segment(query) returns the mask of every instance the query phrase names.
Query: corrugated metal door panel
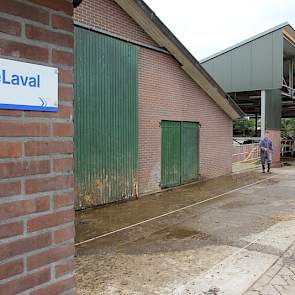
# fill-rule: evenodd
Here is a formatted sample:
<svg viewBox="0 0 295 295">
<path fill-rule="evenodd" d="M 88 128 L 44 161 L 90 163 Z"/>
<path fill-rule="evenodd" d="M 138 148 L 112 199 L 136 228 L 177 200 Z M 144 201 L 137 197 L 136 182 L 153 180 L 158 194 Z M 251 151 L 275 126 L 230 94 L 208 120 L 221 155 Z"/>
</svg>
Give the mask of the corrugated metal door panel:
<svg viewBox="0 0 295 295">
<path fill-rule="evenodd" d="M 75 177 L 77 193 L 76 208 L 81 208 L 99 205 L 117 201 L 133 196 L 136 190 L 137 184 L 138 152 L 138 114 L 137 47 L 127 43 L 76 26 L 75 31 L 75 98 L 74 102 L 75 150 Z"/>
<path fill-rule="evenodd" d="M 181 183 L 186 183 L 191 181 L 197 179 L 198 175 L 198 166 L 199 160 L 198 161 L 199 154 L 198 156 L 199 134 L 199 124 L 192 122 L 182 122 L 181 125 Z"/>
<path fill-rule="evenodd" d="M 181 183 L 181 134 L 180 136 L 181 130 L 181 123 L 172 121 L 162 121 L 161 124 L 162 141 L 161 142 L 161 187 L 165 188 L 180 185 Z"/>
</svg>

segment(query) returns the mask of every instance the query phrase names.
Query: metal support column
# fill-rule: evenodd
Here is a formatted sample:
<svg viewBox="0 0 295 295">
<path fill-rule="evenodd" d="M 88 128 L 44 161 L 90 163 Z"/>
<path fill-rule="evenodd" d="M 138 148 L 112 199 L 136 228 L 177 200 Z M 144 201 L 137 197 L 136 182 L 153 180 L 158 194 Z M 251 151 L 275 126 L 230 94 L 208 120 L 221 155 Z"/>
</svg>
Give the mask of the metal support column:
<svg viewBox="0 0 295 295">
<path fill-rule="evenodd" d="M 258 115 L 256 112 L 255 117 L 255 137 L 258 137 Z"/>
<path fill-rule="evenodd" d="M 294 81 L 293 82 L 294 78 L 294 60 L 292 57 L 289 61 L 289 86 L 291 89 L 291 97 L 293 97 Z"/>
<path fill-rule="evenodd" d="M 266 92 L 267 91 L 263 90 L 261 92 L 261 138 L 264 138 L 265 134 L 266 122 Z"/>
</svg>

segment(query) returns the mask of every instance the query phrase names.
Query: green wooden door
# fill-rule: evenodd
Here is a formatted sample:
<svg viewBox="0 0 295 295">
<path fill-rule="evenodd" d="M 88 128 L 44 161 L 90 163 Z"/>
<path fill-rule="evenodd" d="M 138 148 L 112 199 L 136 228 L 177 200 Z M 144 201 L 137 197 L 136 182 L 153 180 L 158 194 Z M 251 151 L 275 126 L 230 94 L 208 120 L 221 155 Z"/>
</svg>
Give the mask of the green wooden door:
<svg viewBox="0 0 295 295">
<path fill-rule="evenodd" d="M 138 47 L 86 29 L 75 27 L 75 84 L 74 117 L 75 134 L 74 138 L 75 148 L 75 157 L 76 209 L 104 204 L 132 197 L 136 191 L 137 181 L 138 153 L 138 85 L 137 72 L 138 68 L 137 59 Z"/>
<path fill-rule="evenodd" d="M 165 188 L 180 185 L 181 183 L 181 123 L 173 121 L 162 121 L 161 124 L 162 139 L 161 144 L 161 187 Z"/>
<path fill-rule="evenodd" d="M 198 150 L 199 134 L 199 124 L 192 122 L 182 122 L 181 125 L 181 183 L 189 182 L 197 179 L 198 173 L 198 162 L 199 154 Z"/>
<path fill-rule="evenodd" d="M 164 188 L 171 187 L 186 183 L 197 179 L 199 171 L 199 124 L 192 122 L 162 121 L 161 126 L 162 137 L 161 140 L 161 187 Z"/>
</svg>

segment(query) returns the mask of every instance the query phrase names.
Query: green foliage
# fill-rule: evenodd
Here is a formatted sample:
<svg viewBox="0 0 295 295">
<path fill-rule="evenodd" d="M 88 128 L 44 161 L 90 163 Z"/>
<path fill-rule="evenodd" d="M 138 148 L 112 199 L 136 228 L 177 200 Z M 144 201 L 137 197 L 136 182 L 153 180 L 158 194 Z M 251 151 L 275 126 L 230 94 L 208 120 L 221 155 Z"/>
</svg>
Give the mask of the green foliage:
<svg viewBox="0 0 295 295">
<path fill-rule="evenodd" d="M 295 118 L 283 118 L 282 121 L 282 125 L 281 130 L 282 128 L 282 134 L 283 136 L 295 134 Z"/>
<path fill-rule="evenodd" d="M 255 119 L 248 119 L 250 120 L 244 119 L 240 119 L 235 121 L 234 122 L 234 136 L 249 137 L 254 137 L 256 136 L 255 131 Z"/>
<path fill-rule="evenodd" d="M 244 119 L 241 119 L 234 121 L 234 136 L 239 137 L 253 137 L 260 136 L 260 118 L 258 121 L 258 134 L 255 134 L 255 119 L 248 119 L 250 120 Z M 282 118 L 282 122 L 281 126 L 282 136 L 293 135 L 295 134 L 295 118 Z"/>
</svg>

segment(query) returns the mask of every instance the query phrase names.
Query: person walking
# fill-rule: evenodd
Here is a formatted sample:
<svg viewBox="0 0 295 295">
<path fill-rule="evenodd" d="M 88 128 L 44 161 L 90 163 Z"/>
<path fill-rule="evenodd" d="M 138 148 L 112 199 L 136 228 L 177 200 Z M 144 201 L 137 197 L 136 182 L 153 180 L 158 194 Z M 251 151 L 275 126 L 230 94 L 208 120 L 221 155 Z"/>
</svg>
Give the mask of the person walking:
<svg viewBox="0 0 295 295">
<path fill-rule="evenodd" d="M 273 145 L 271 139 L 269 138 L 269 134 L 266 130 L 264 138 L 261 140 L 259 146 L 260 146 L 261 156 L 262 172 L 265 173 L 265 170 L 267 164 L 267 172 L 270 173 L 271 166 L 272 160 Z"/>
</svg>

